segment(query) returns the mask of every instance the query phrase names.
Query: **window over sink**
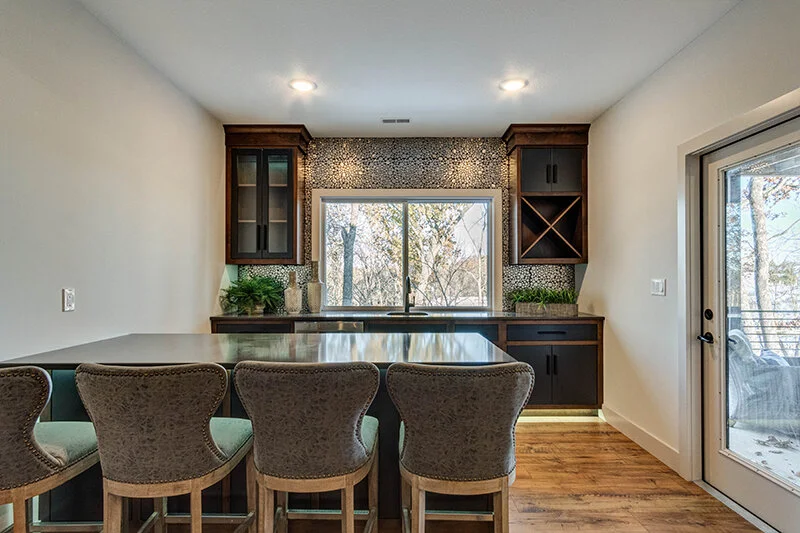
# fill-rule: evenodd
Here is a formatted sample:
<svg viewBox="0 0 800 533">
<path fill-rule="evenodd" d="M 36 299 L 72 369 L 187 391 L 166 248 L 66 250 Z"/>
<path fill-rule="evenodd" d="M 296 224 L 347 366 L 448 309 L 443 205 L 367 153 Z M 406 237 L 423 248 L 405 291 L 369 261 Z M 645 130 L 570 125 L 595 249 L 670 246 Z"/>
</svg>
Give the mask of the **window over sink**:
<svg viewBox="0 0 800 533">
<path fill-rule="evenodd" d="M 417 307 L 431 309 L 485 310 L 493 307 L 495 290 L 495 241 L 495 196 L 499 210 L 500 200 L 495 191 L 459 191 L 456 195 L 440 190 L 338 191 L 314 190 L 316 224 L 312 221 L 318 246 L 312 255 L 320 260 L 322 281 L 326 284 L 326 309 L 399 309 L 403 307 L 403 289 L 406 276 L 410 277 Z"/>
</svg>

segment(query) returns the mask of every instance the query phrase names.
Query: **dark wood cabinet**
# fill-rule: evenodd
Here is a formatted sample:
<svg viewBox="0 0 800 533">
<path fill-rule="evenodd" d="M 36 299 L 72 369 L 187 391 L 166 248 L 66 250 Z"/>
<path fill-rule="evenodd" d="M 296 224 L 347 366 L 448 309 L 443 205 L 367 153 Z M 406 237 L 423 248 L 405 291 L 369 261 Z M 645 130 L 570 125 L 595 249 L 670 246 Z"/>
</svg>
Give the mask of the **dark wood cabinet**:
<svg viewBox="0 0 800 533">
<path fill-rule="evenodd" d="M 231 264 L 303 264 L 303 166 L 306 150 L 311 138 L 304 126 L 225 126 L 226 137 L 227 199 L 226 263 Z"/>
<path fill-rule="evenodd" d="M 516 124 L 509 127 L 504 136 L 509 156 L 510 185 L 509 189 L 510 201 L 509 240 L 510 262 L 514 264 L 569 264 L 584 263 L 588 260 L 587 183 L 588 170 L 587 155 L 589 125 L 524 125 Z"/>
<path fill-rule="evenodd" d="M 578 148 L 520 148 L 520 171 L 519 175 L 520 189 L 522 193 L 563 192 L 581 193 L 582 187 L 585 150 Z"/>
<path fill-rule="evenodd" d="M 571 346 L 555 345 L 551 346 L 552 354 L 552 403 L 556 405 L 593 405 L 597 403 L 597 382 L 598 378 L 597 363 L 597 346 Z"/>
<path fill-rule="evenodd" d="M 527 363 L 533 368 L 535 378 L 534 387 L 528 403 L 529 406 L 544 405 L 553 405 L 552 392 L 551 359 L 552 360 L 551 346 L 510 346 L 507 351 L 513 357 L 519 361 Z"/>
</svg>

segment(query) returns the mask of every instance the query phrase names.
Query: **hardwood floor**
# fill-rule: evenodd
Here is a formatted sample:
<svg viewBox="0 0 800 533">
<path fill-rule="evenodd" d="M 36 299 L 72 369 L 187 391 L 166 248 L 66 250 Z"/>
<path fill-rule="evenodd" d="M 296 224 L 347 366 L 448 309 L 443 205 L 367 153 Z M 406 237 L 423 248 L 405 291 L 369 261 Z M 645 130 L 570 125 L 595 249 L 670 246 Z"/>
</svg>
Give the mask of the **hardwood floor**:
<svg viewBox="0 0 800 533">
<path fill-rule="evenodd" d="M 510 491 L 511 533 L 580 531 L 584 532 L 684 532 L 695 531 L 728 533 L 758 530 L 696 485 L 686 481 L 605 422 L 549 423 L 520 423 L 517 428 L 517 479 Z M 428 522 L 426 530 L 431 533 L 491 532 L 491 524 L 481 524 Z M 311 532 L 320 533 L 340 531 L 339 523 L 306 523 L 292 522 L 291 533 Z M 400 533 L 400 527 L 395 523 L 381 523 L 381 533 Z"/>
</svg>

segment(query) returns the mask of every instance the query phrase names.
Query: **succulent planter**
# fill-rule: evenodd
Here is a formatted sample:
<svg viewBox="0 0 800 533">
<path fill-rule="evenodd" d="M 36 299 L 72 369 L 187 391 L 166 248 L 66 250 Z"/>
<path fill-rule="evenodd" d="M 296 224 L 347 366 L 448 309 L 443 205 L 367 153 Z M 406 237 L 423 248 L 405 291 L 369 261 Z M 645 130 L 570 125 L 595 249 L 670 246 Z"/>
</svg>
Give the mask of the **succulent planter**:
<svg viewBox="0 0 800 533">
<path fill-rule="evenodd" d="M 578 304 L 545 304 L 526 302 L 517 302 L 515 305 L 515 312 L 520 315 L 531 316 L 567 317 L 573 317 L 578 316 Z"/>
</svg>

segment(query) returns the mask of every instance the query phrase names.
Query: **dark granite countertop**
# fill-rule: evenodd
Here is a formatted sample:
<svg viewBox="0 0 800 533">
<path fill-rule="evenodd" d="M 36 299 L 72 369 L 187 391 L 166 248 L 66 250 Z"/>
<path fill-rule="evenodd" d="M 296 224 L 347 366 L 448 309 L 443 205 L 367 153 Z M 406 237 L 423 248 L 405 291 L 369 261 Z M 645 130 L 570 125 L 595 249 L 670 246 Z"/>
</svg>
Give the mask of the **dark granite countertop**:
<svg viewBox="0 0 800 533">
<path fill-rule="evenodd" d="M 251 320 L 258 321 L 271 320 L 284 321 L 288 320 L 319 321 L 331 320 L 352 321 L 372 321 L 376 320 L 407 321 L 480 321 L 492 320 L 505 321 L 524 320 L 528 321 L 547 320 L 555 320 L 564 321 L 580 319 L 585 320 L 589 319 L 603 320 L 603 316 L 581 313 L 576 317 L 538 316 L 523 315 L 512 312 L 488 311 L 453 311 L 445 312 L 433 311 L 424 316 L 409 316 L 387 315 L 387 311 L 324 311 L 319 313 L 302 313 L 293 315 L 285 313 L 261 315 L 245 315 L 227 314 L 212 316 L 210 320 Z"/>
<path fill-rule="evenodd" d="M 140 366 L 200 362 L 216 362 L 230 369 L 240 360 L 248 360 L 303 363 L 366 361 L 385 367 L 394 362 L 409 362 L 454 365 L 492 364 L 515 361 L 512 357 L 476 333 L 333 333 L 329 334 L 134 334 L 0 362 L 0 366 L 34 365 L 49 369 L 73 369 L 82 362 Z"/>
</svg>

